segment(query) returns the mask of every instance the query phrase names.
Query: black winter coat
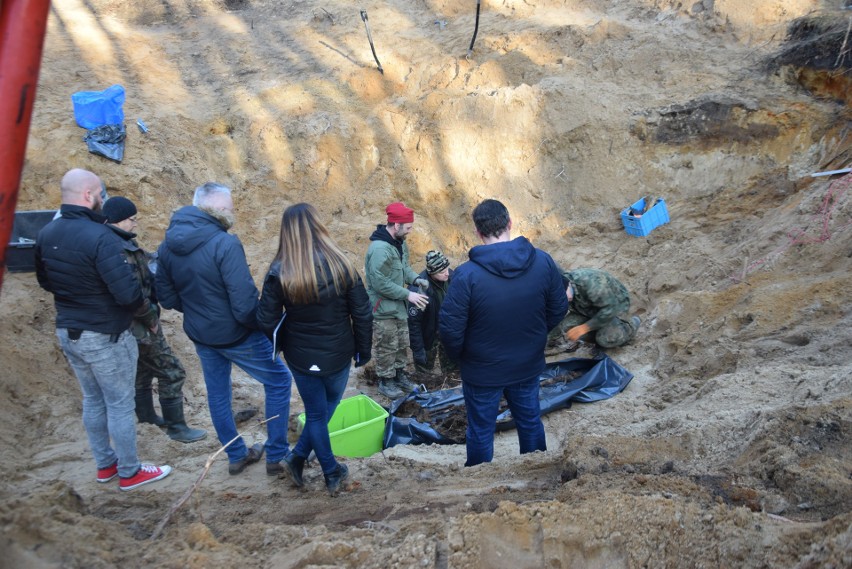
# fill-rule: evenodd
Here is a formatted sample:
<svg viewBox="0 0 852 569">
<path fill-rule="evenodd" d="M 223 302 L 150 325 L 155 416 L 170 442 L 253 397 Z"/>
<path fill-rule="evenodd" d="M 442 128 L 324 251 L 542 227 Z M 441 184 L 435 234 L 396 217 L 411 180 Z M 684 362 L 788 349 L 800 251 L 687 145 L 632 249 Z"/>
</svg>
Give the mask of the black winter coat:
<svg viewBox="0 0 852 569">
<path fill-rule="evenodd" d="M 569 307 L 560 271 L 551 257 L 543 251 L 537 249 L 524 237 L 518 237 L 511 241 L 473 247 L 469 252 L 469 260 L 457 268 L 440 312 L 439 334 L 448 356 L 459 363 L 462 381 L 480 387 L 504 387 L 538 377 L 545 367 L 544 351 L 549 331 L 561 322 Z"/>
<path fill-rule="evenodd" d="M 62 215 L 46 225 L 38 234 L 35 250 L 36 277 L 40 286 L 53 294 L 57 313 L 55 327 L 79 329 L 108 334 L 121 333 L 129 328 L 134 312 L 145 304 L 141 289 L 126 258 L 121 239 L 105 225 L 106 218 L 86 207 L 64 204 L 60 210 Z"/>
<path fill-rule="evenodd" d="M 372 315 L 366 291 L 360 276 L 356 274 L 353 281 L 348 283 L 344 294 L 338 295 L 331 280 L 320 282 L 320 302 L 308 304 L 293 304 L 285 294 L 280 283 L 280 262 L 274 261 L 264 281 L 257 315 L 259 327 L 271 338 L 274 330 L 285 312 L 286 317 L 277 334 L 275 352 L 282 351 L 289 367 L 303 373 L 321 376 L 331 375 L 347 367 L 353 358 L 366 359 L 371 358 L 372 328 Z M 330 274 L 326 265 L 326 274 Z"/>
<path fill-rule="evenodd" d="M 455 272 L 451 269 L 449 273 L 449 279 L 445 283 L 430 279 L 426 270 L 420 273 L 419 278 L 427 279 L 431 285 L 423 293 L 429 297 L 429 303 L 423 311 L 412 304 L 408 308 L 408 322 L 410 347 L 417 360 L 417 352 L 430 350 L 438 339 L 438 331 L 439 315 L 444 295 L 438 295 L 437 287 L 443 288 L 445 294 Z M 416 285 L 411 285 L 408 289 L 414 292 L 420 292 L 420 288 Z"/>
<path fill-rule="evenodd" d="M 177 310 L 184 314 L 184 330 L 192 341 L 214 347 L 232 347 L 244 341 L 256 329 L 256 316 L 258 292 L 249 270 L 242 244 L 236 236 L 230 234 L 218 220 L 194 206 L 185 206 L 173 214 L 164 242 L 158 248 L 158 268 L 155 278 L 157 295 L 162 307 Z"/>
</svg>

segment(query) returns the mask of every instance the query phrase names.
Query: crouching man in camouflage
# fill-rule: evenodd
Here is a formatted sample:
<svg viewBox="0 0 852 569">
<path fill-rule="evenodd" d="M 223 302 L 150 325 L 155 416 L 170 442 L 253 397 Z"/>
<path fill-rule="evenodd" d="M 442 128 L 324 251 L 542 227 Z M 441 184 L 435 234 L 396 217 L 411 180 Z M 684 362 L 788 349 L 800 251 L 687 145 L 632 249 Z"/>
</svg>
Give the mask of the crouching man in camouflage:
<svg viewBox="0 0 852 569">
<path fill-rule="evenodd" d="M 622 283 L 607 272 L 591 268 L 581 268 L 563 272 L 563 282 L 566 287 L 566 295 L 569 301 L 569 313 L 551 333 L 551 340 L 563 336 L 571 342 L 577 342 L 582 339 L 594 343 L 603 348 L 609 348 L 621 346 L 629 342 L 636 334 L 641 322 L 638 316 L 629 317 L 630 299 L 628 291 Z"/>
<path fill-rule="evenodd" d="M 188 443 L 204 439 L 207 433 L 203 430 L 191 428 L 186 424 L 182 388 L 186 378 L 186 373 L 180 361 L 173 353 L 164 336 L 161 325 L 154 333 L 138 319 L 134 319 L 130 328 L 136 339 L 139 353 L 135 384 L 135 412 L 140 423 L 150 423 L 164 428 L 171 439 L 181 442 Z M 137 208 L 132 201 L 122 196 L 113 196 L 103 204 L 103 213 L 107 218 L 108 225 L 122 240 L 128 262 L 132 266 L 134 275 L 140 284 L 144 295 L 156 307 L 157 301 L 154 286 L 154 276 L 150 267 L 155 265 L 154 256 L 140 248 L 136 242 L 134 230 L 137 225 Z M 152 382 L 155 376 L 158 380 L 158 391 L 163 417 L 157 416 L 153 404 Z"/>
</svg>

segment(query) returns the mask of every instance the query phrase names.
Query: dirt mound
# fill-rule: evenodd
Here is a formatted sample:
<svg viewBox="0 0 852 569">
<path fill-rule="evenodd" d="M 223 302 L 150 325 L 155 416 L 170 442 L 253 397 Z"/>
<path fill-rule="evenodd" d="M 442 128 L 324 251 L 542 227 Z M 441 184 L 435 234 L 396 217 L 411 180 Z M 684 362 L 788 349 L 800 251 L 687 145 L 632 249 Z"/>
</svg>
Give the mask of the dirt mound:
<svg viewBox="0 0 852 569">
<path fill-rule="evenodd" d="M 14 567 L 568 567 L 797 567 L 848 566 L 852 535 L 852 350 L 849 279 L 852 268 L 852 178 L 810 174 L 850 165 L 849 98 L 830 84 L 844 68 L 849 13 L 830 1 L 543 0 L 482 3 L 475 50 L 468 56 L 476 6 L 443 1 L 366 3 L 373 39 L 385 73 L 377 71 L 358 10 L 346 2 L 92 0 L 52 4 L 18 210 L 53 209 L 59 204 L 58 181 L 71 166 L 91 169 L 103 177 L 111 194 L 129 196 L 139 207 L 140 243 L 151 250 L 162 240 L 172 209 L 190 202 L 194 187 L 211 179 L 234 187 L 237 226 L 257 283 L 275 254 L 281 211 L 296 201 L 313 202 L 338 241 L 358 266 L 388 202 L 402 200 L 417 211 L 410 244 L 414 268 L 421 271 L 426 250 L 441 248 L 456 266 L 478 242 L 468 214 L 483 197 L 500 198 L 512 213 L 513 229 L 552 254 L 561 267 L 604 267 L 626 284 L 643 325 L 632 344 L 606 353 L 635 375 L 626 390 L 606 401 L 576 405 L 544 417 L 549 452 L 519 456 L 515 432 L 497 433 L 494 463 L 464 469 L 464 445 L 399 445 L 368 458 L 345 458 L 353 483 L 338 499 L 328 497 L 318 465 L 308 466 L 304 492 L 265 474 L 262 464 L 231 477 L 220 459 L 157 540 L 148 539 L 173 504 L 194 484 L 218 445 L 214 437 L 185 446 L 150 425 L 138 426 L 140 457 L 175 467 L 168 479 L 127 494 L 97 482 L 82 425 L 79 387 L 55 342 L 53 301 L 29 273 L 6 274 L 0 299 L 4 398 L 0 399 L 2 557 Z M 73 118 L 70 93 L 123 84 L 127 124 L 143 118 L 148 134 L 129 128 L 122 164 L 89 154 Z M 212 431 L 199 363 L 177 312 L 163 312 L 163 329 L 188 371 L 186 411 L 191 424 Z M 664 196 L 672 221 L 639 238 L 625 234 L 619 212 L 642 196 Z M 249 442 L 262 441 L 263 388 L 235 369 L 233 410 L 262 410 L 240 426 Z M 369 370 L 353 369 L 346 397 L 363 392 L 387 407 Z M 438 373 L 413 378 L 432 390 L 459 385 Z M 841 68 L 825 69 L 796 53 L 842 58 Z M 546 354 L 550 362 L 574 356 L 556 344 Z M 824 91 L 804 80 L 822 72 Z M 292 414 L 303 409 L 294 389 Z"/>
</svg>

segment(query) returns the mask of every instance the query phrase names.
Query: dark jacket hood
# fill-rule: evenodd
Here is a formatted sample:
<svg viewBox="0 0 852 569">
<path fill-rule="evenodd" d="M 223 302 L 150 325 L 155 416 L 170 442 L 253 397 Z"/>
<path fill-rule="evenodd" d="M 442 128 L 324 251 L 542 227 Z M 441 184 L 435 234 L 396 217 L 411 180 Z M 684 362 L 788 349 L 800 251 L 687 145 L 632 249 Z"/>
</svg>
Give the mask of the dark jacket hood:
<svg viewBox="0 0 852 569">
<path fill-rule="evenodd" d="M 227 231 L 223 225 L 216 219 L 195 206 L 184 206 L 174 213 L 171 219 L 169 227 L 165 234 L 165 242 L 168 247 L 175 255 L 182 256 L 188 255 L 208 241 L 221 231 Z"/>
<path fill-rule="evenodd" d="M 402 242 L 391 236 L 387 230 L 386 225 L 378 224 L 376 230 L 371 235 L 369 239 L 371 241 L 384 241 L 394 246 L 398 250 L 400 255 L 402 255 Z"/>
<path fill-rule="evenodd" d="M 500 242 L 487 245 L 476 246 L 469 251 L 470 260 L 494 275 L 509 279 L 516 278 L 526 273 L 534 262 L 536 254 L 535 249 L 526 237 L 520 236 L 509 242 Z"/>
</svg>

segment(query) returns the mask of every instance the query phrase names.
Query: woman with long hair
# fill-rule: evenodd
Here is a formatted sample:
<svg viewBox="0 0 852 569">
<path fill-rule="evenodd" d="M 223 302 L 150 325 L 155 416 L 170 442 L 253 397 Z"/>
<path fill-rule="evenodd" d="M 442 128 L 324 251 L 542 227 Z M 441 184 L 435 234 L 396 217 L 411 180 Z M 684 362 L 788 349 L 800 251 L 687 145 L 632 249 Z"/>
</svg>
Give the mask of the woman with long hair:
<svg viewBox="0 0 852 569">
<path fill-rule="evenodd" d="M 347 384 L 352 359 L 357 367 L 363 366 L 371 357 L 372 316 L 365 288 L 357 271 L 320 221 L 316 209 L 306 202 L 286 207 L 282 217 L 278 252 L 264 281 L 258 312 L 258 324 L 275 342 L 275 352 L 282 351 L 305 407 L 305 425 L 297 443 L 277 469 L 267 469 L 268 473 L 289 476 L 297 487 L 304 487 L 302 474 L 306 459 L 313 449 L 322 468 L 328 492 L 334 497 L 348 475 L 348 468 L 334 459 L 329 436 L 328 423 L 341 399 Z"/>
</svg>

